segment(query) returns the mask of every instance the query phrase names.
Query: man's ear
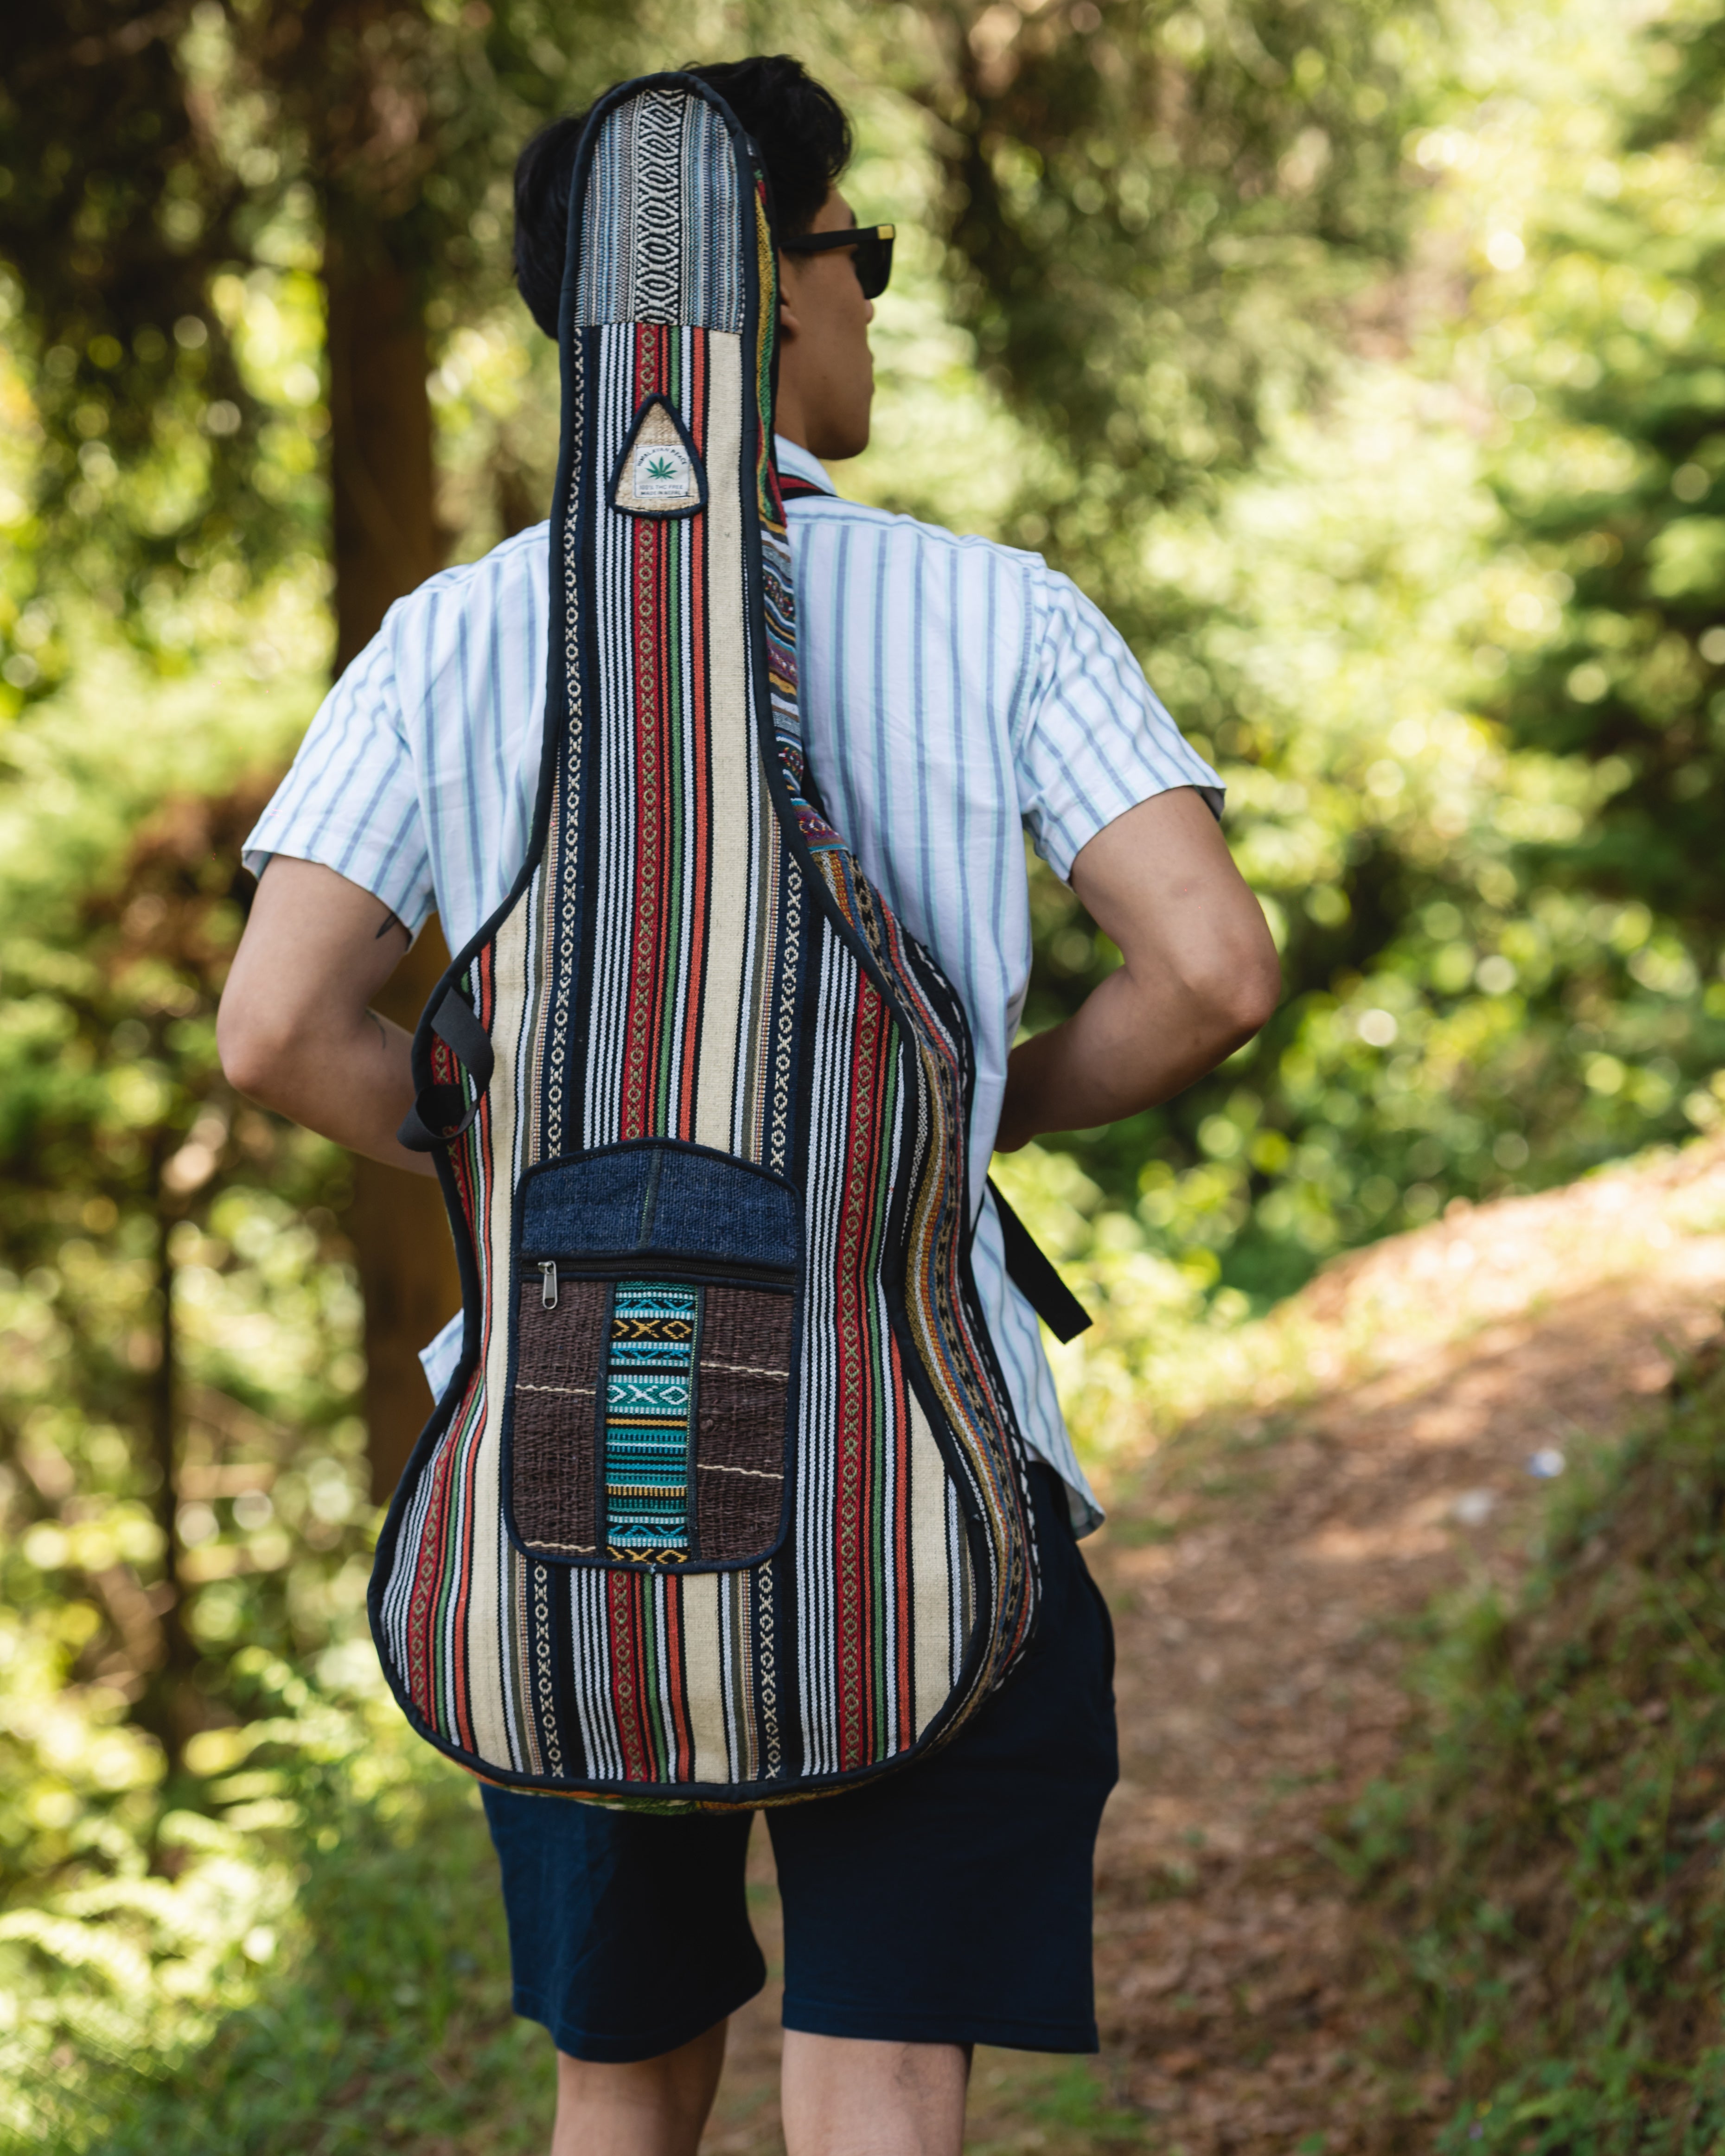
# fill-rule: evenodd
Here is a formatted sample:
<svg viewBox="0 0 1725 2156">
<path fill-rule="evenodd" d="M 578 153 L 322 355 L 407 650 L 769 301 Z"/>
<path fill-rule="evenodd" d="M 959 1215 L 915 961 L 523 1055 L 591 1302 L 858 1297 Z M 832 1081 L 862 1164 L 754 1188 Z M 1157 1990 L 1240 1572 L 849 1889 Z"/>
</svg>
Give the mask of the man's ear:
<svg viewBox="0 0 1725 2156">
<path fill-rule="evenodd" d="M 781 254 L 778 256 L 780 342 L 793 341 L 802 334 L 803 324 L 791 296 L 797 282 L 796 273 L 802 264 L 796 259 Z"/>
</svg>

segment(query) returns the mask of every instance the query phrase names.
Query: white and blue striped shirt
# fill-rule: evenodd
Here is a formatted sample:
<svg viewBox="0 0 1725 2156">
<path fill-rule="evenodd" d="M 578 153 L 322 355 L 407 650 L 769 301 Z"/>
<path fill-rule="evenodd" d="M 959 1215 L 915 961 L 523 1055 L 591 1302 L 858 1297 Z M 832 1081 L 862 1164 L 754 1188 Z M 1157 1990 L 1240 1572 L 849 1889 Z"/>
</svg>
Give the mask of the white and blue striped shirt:
<svg viewBox="0 0 1725 2156">
<path fill-rule="evenodd" d="M 823 490 L 789 506 L 797 581 L 802 711 L 808 757 L 832 820 L 906 927 L 929 947 L 962 998 L 973 1034 L 978 1072 L 970 1154 L 973 1191 L 981 1195 L 1001 1106 L 1007 1058 L 1029 981 L 1031 934 L 1021 827 L 1063 880 L 1087 839 L 1137 802 L 1173 787 L 1196 786 L 1219 809 L 1220 781 L 1185 742 L 1117 633 L 1074 586 L 1034 556 L 842 501 L 813 456 L 781 438 L 780 469 Z M 377 635 L 332 689 L 245 850 L 256 873 L 275 853 L 320 862 L 372 892 L 415 932 L 434 906 L 452 951 L 466 942 L 501 902 L 522 861 L 530 833 L 544 713 L 548 527 L 538 526 L 475 562 L 439 573 L 392 608 Z M 1068 1483 L 1081 1530 L 1100 1517 L 1064 1425 L 1034 1313 L 1005 1276 L 998 1219 L 983 1202 L 973 1248 L 977 1284 L 1027 1440 Z M 459 1352 L 458 1320 L 424 1356 L 434 1391 L 446 1380 Z"/>
</svg>

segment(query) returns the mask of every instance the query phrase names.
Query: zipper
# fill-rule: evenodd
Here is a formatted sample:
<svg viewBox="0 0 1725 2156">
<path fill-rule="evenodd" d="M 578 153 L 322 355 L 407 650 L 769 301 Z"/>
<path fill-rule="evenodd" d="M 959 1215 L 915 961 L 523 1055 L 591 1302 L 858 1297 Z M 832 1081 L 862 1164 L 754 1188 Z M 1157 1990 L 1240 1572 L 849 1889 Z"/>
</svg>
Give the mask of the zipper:
<svg viewBox="0 0 1725 2156">
<path fill-rule="evenodd" d="M 656 1148 L 650 1156 L 648 1181 L 644 1194 L 639 1229 L 638 1248 L 645 1252 L 649 1244 L 656 1216 L 660 1187 L 665 1156 L 662 1149 Z"/>
<path fill-rule="evenodd" d="M 540 1270 L 545 1284 L 542 1299 L 544 1308 L 556 1307 L 559 1277 L 623 1279 L 663 1275 L 668 1281 L 686 1278 L 783 1290 L 792 1288 L 797 1277 L 795 1269 L 718 1259 L 692 1258 L 639 1251 L 611 1256 L 577 1259 L 523 1259 L 523 1265 Z"/>
</svg>

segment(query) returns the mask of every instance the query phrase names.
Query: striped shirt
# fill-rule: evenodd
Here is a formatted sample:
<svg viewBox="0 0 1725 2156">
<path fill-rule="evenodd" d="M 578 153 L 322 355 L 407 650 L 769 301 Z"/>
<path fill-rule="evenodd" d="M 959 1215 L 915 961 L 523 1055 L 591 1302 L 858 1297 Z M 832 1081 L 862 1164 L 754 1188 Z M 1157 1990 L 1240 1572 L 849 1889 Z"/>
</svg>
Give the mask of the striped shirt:
<svg viewBox="0 0 1725 2156">
<path fill-rule="evenodd" d="M 821 489 L 788 507 L 797 581 L 802 715 L 808 757 L 832 820 L 906 927 L 928 946 L 962 998 L 974 1036 L 977 1080 L 971 1141 L 972 1187 L 980 1205 L 973 1257 L 978 1291 L 1027 1440 L 1066 1481 L 1081 1531 L 1101 1517 L 1063 1423 L 1034 1312 L 1006 1277 L 998 1219 L 982 1194 L 1004 1094 L 1006 1060 L 1029 982 L 1031 937 L 1022 828 L 1063 880 L 1087 839 L 1137 803 L 1171 788 L 1194 785 L 1220 811 L 1220 781 L 1185 742 L 1117 633 L 1071 583 L 1034 556 L 841 501 L 816 459 L 780 438 L 780 469 Z M 451 950 L 465 944 L 501 901 L 526 855 L 545 712 L 548 526 L 542 525 L 429 582 L 392 608 L 377 636 L 336 684 L 246 846 L 246 864 L 259 874 L 275 853 L 319 862 L 372 893 L 415 932 L 434 906 Z M 427 1373 L 439 1391 L 459 1356 L 459 1319 L 425 1351 Z"/>
</svg>

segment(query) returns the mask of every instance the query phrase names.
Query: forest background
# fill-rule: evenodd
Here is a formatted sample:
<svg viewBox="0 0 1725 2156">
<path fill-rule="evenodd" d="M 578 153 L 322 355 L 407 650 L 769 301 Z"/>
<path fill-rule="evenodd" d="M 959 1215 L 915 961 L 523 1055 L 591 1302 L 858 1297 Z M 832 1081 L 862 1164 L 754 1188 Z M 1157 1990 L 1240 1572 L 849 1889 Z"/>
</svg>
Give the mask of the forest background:
<svg viewBox="0 0 1725 2156">
<path fill-rule="evenodd" d="M 0 1958 L 18 1983 L 8 2070 L 55 2057 L 68 2089 L 110 2060 L 188 2042 L 262 1979 L 294 1897 L 273 1833 L 295 1816 L 290 1769 L 247 1765 L 272 1740 L 367 1803 L 412 1780 L 380 1737 L 362 1601 L 376 1509 L 429 1403 L 412 1356 L 453 1305 L 453 1274 L 418 1193 L 235 1100 L 215 1063 L 213 1010 L 246 902 L 238 845 L 327 685 L 399 592 L 544 514 L 556 439 L 556 364 L 509 285 L 509 170 L 532 127 L 628 72 L 751 49 L 795 49 L 855 115 L 857 213 L 900 227 L 896 283 L 878 309 L 876 446 L 835 477 L 847 493 L 1043 552 L 1104 605 L 1229 791 L 1228 835 L 1281 945 L 1288 993 L 1264 1034 L 1167 1109 L 1016 1155 L 1002 1177 L 1099 1317 L 1056 1361 L 1070 1417 L 1098 1472 L 1234 1383 L 1264 1313 L 1332 1254 L 1488 1195 L 1538 1188 L 1724 1122 L 1725 292 L 1725 12 L 1697 0 L 1394 8 L 1353 0 L 941 0 L 631 7 L 602 0 L 173 0 L 157 9 L 67 0 L 8 28 L 0 118 Z M 1069 1009 L 1116 958 L 1063 888 L 1038 870 L 1033 1029 Z M 429 938 L 392 991 L 406 1016 L 436 969 Z"/>
</svg>

